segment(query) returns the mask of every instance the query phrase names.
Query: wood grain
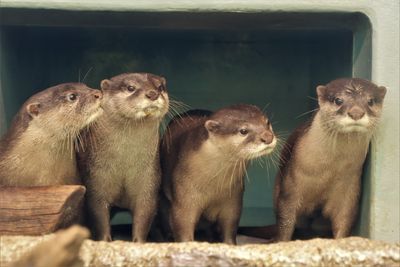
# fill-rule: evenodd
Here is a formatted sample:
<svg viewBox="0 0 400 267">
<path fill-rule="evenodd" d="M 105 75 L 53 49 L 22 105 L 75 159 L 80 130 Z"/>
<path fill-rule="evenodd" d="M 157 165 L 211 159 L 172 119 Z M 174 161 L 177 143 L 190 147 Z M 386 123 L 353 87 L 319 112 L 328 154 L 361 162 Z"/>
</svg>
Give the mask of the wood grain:
<svg viewBox="0 0 400 267">
<path fill-rule="evenodd" d="M 24 187 L 0 187 L 0 235 L 39 235 L 51 233 L 61 228 L 67 227 L 77 222 L 81 213 L 83 203 L 83 199 L 85 191 L 85 187 L 77 185 L 69 185 L 67 186 Z"/>
</svg>

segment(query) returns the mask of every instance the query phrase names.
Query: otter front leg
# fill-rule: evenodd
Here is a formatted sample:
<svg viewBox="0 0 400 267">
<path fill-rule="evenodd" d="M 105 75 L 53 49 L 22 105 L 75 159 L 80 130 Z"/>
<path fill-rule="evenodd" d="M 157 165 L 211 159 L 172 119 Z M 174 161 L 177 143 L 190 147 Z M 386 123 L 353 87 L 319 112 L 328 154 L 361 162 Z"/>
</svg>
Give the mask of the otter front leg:
<svg viewBox="0 0 400 267">
<path fill-rule="evenodd" d="M 297 215 L 297 208 L 295 203 L 294 200 L 280 198 L 278 201 L 277 218 L 278 231 L 277 238 L 275 238 L 279 241 L 290 241 L 294 232 L 296 223 Z"/>
<path fill-rule="evenodd" d="M 194 234 L 195 228 L 200 216 L 200 212 L 193 207 L 189 206 L 184 206 L 180 204 L 172 204 L 171 211 L 171 226 L 173 233 L 175 242 L 185 242 L 194 241 Z"/>
<path fill-rule="evenodd" d="M 138 242 L 142 243 L 146 242 L 149 231 L 156 212 L 157 204 L 157 194 L 148 196 L 144 196 L 136 200 L 135 206 L 132 212 L 133 217 L 132 234 L 132 238 L 134 242 Z"/>
<path fill-rule="evenodd" d="M 348 189 L 352 193 L 344 193 L 342 198 L 337 198 L 332 200 L 333 204 L 327 203 L 332 205 L 330 216 L 332 225 L 332 229 L 333 235 L 335 239 L 347 237 L 351 234 L 351 230 L 358 212 L 359 194 L 361 185 L 357 184 L 353 186 L 349 185 Z"/>
<path fill-rule="evenodd" d="M 100 200 L 94 196 L 89 191 L 87 194 L 87 205 L 89 216 L 91 228 L 95 240 L 111 241 L 110 222 L 110 214 L 109 205 L 105 200 Z"/>
<path fill-rule="evenodd" d="M 233 204 L 228 206 L 224 206 L 220 213 L 218 217 L 218 222 L 220 226 L 221 229 L 222 239 L 224 243 L 236 245 L 236 240 L 237 230 L 239 223 L 241 212 L 241 204 Z"/>
</svg>

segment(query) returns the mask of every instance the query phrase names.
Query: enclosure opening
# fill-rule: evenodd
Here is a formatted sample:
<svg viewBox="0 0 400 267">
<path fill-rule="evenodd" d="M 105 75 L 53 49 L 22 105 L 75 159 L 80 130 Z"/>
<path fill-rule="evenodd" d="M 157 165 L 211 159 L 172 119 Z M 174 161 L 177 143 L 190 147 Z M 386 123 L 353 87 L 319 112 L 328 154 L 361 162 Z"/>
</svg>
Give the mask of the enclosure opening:
<svg viewBox="0 0 400 267">
<path fill-rule="evenodd" d="M 204 13 L 168 12 L 164 13 L 110 12 L 83 12 L 52 10 L 3 9 L 1 24 L 1 93 L 3 98 L 6 121 L 8 125 L 22 103 L 34 93 L 59 83 L 83 81 L 91 87 L 98 88 L 101 80 L 125 72 L 150 72 L 166 77 L 168 92 L 175 99 L 183 102 L 191 107 L 214 110 L 231 104 L 242 103 L 254 104 L 266 111 L 278 136 L 284 140 L 294 128 L 310 117 L 309 111 L 317 107 L 315 88 L 336 78 L 355 76 L 369 78 L 371 65 L 370 44 L 370 27 L 366 17 L 359 13 Z M 261 226 L 273 224 L 275 220 L 272 207 L 272 194 L 276 169 L 274 159 L 260 162 L 254 162 L 248 171 L 241 226 Z M 369 197 L 369 176 L 366 170 L 361 216 L 369 216 L 367 204 Z M 111 221 L 116 225 L 131 223 L 128 213 L 119 213 Z M 357 233 L 366 236 L 368 225 L 362 225 L 370 219 L 357 225 Z"/>
</svg>

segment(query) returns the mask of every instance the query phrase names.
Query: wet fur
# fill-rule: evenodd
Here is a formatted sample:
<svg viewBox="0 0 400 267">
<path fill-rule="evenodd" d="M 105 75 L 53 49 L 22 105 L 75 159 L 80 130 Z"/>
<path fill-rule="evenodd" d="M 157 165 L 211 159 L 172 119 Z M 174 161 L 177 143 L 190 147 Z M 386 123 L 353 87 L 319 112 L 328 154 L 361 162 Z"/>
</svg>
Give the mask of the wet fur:
<svg viewBox="0 0 400 267">
<path fill-rule="evenodd" d="M 331 221 L 332 231 L 335 238 L 345 237 L 349 235 L 358 211 L 358 206 L 361 190 L 361 179 L 362 169 L 367 153 L 370 140 L 379 118 L 383 100 L 386 90 L 367 81 L 359 79 L 339 79 L 318 90 L 320 109 L 314 115 L 311 120 L 298 128 L 289 138 L 287 144 L 282 153 L 279 171 L 276 178 L 274 196 L 275 211 L 277 215 L 278 233 L 277 240 L 286 241 L 291 239 L 296 224 L 303 217 L 312 215 L 317 210 L 321 210 L 323 216 Z M 355 106 L 360 107 L 367 113 L 371 121 L 367 129 L 361 132 L 341 132 L 341 128 L 333 121 L 347 112 L 351 112 Z M 336 96 L 345 97 L 345 103 L 339 108 L 334 106 L 332 102 Z M 365 105 L 367 97 L 372 97 L 376 99 L 375 107 L 367 108 Z"/>
</svg>

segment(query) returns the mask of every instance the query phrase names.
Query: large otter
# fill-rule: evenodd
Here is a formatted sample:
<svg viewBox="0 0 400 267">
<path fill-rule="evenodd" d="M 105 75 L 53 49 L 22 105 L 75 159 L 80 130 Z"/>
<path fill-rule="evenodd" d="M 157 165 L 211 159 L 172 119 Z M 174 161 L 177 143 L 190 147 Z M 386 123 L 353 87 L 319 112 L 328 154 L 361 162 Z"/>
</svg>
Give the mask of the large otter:
<svg viewBox="0 0 400 267">
<path fill-rule="evenodd" d="M 301 126 L 289 137 L 287 145 L 282 154 L 280 165 L 280 170 L 276 178 L 274 197 L 278 228 L 278 234 L 277 239 L 283 241 L 291 239 L 297 220 L 302 217 L 310 215 L 315 211 L 320 209 L 323 216 L 330 219 L 332 225 L 333 237 L 339 238 L 348 236 L 357 214 L 361 180 L 362 167 L 366 157 L 370 140 L 380 118 L 383 101 L 386 91 L 385 87 L 379 87 L 366 80 L 355 78 L 351 79 L 337 79 L 324 86 L 317 86 L 319 109 L 310 121 Z"/>
<path fill-rule="evenodd" d="M 100 106 L 102 94 L 99 90 L 94 90 L 81 83 L 66 83 L 49 88 L 34 95 L 25 102 L 15 117 L 10 128 L 0 142 L 0 185 L 7 186 L 34 186 L 76 184 L 80 183 L 75 157 L 74 147 L 79 131 L 90 124 L 101 114 L 102 110 Z"/>
<path fill-rule="evenodd" d="M 169 125 L 162 141 L 161 150 L 161 157 L 163 177 L 162 184 L 163 194 L 167 202 L 171 225 L 175 241 L 193 241 L 195 228 L 201 218 L 205 219 L 210 222 L 217 222 L 222 234 L 222 240 L 227 243 L 236 244 L 236 233 L 241 213 L 244 188 L 243 178 L 248 161 L 255 158 L 268 154 L 274 149 L 277 140 L 272 130 L 272 126 L 266 116 L 256 106 L 240 104 L 224 108 L 213 113 L 196 111 L 192 111 L 185 115 L 176 117 Z"/>
<path fill-rule="evenodd" d="M 104 113 L 99 119 L 99 127 L 92 130 L 93 145 L 80 156 L 80 163 L 87 189 L 87 205 L 91 227 L 95 238 L 101 240 L 111 240 L 110 227 L 110 207 L 115 206 L 129 209 L 133 217 L 133 241 L 145 242 L 153 218 L 156 211 L 157 199 L 160 181 L 160 166 L 158 150 L 159 144 L 159 125 L 168 110 L 169 100 L 166 88 L 166 80 L 162 77 L 147 73 L 126 73 L 101 82 L 101 87 L 104 96 L 103 101 Z"/>
</svg>

